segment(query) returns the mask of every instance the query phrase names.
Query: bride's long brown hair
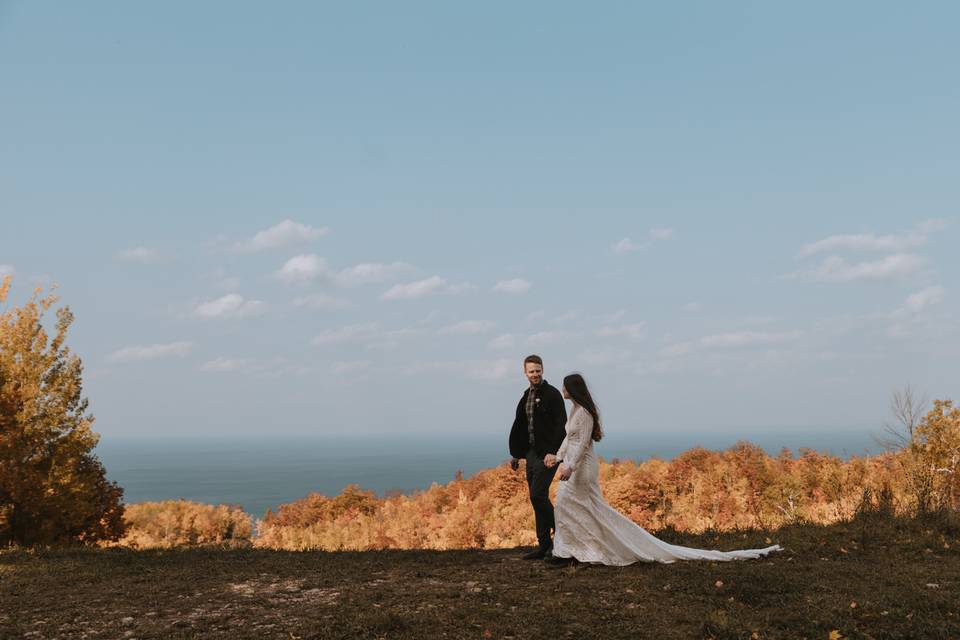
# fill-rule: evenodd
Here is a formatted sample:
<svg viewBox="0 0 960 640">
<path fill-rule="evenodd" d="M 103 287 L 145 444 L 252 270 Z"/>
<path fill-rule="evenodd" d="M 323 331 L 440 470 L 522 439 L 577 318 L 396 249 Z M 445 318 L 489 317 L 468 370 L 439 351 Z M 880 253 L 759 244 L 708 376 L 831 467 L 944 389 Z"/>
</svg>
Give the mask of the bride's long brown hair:
<svg viewBox="0 0 960 640">
<path fill-rule="evenodd" d="M 584 379 L 582 375 L 578 373 L 573 373 L 563 378 L 563 386 L 573 401 L 575 402 L 592 416 L 594 422 L 591 436 L 594 441 L 600 441 L 603 436 L 603 433 L 597 408 Z"/>
</svg>

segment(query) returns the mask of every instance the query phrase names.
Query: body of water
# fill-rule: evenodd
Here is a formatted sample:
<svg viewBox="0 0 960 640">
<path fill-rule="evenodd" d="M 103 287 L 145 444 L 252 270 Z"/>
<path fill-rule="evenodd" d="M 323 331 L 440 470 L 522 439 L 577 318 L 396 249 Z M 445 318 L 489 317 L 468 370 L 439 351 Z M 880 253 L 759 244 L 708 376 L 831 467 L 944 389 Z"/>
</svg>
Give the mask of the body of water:
<svg viewBox="0 0 960 640">
<path fill-rule="evenodd" d="M 324 440 L 313 438 L 127 438 L 104 436 L 95 451 L 105 465 L 108 477 L 124 487 L 126 503 L 182 498 L 198 502 L 236 504 L 259 519 L 269 509 L 301 498 L 313 491 L 330 496 L 338 494 L 347 484 L 357 484 L 380 495 L 390 491 L 408 492 L 451 481 L 459 469 L 466 477 L 480 470 L 496 466 L 509 459 L 504 438 L 445 440 L 439 437 L 419 436 L 413 439 L 351 438 Z M 827 431 L 745 432 L 738 434 L 673 434 L 610 436 L 597 444 L 597 452 L 606 459 L 670 458 L 694 446 L 723 450 L 741 439 L 755 443 L 774 455 L 785 446 L 795 451 L 803 446 L 843 457 L 878 452 L 869 430 L 847 428 Z"/>
</svg>

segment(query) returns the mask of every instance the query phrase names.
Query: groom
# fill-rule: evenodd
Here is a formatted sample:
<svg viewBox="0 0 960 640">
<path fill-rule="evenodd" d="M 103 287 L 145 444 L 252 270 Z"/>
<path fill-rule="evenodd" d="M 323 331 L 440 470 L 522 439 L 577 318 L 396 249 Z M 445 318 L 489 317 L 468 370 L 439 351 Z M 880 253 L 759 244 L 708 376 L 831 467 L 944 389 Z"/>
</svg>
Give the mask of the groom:
<svg viewBox="0 0 960 640">
<path fill-rule="evenodd" d="M 560 392 L 543 378 L 543 361 L 538 355 L 528 355 L 524 361 L 524 374 L 529 382 L 529 386 L 518 403 L 516 414 L 509 437 L 509 447 L 512 458 L 510 467 L 517 471 L 521 457 L 526 459 L 526 476 L 530 498 L 535 514 L 538 549 L 524 555 L 523 559 L 544 559 L 552 550 L 551 531 L 554 527 L 554 509 L 549 497 L 549 489 L 558 467 L 547 468 L 544 464 L 544 457 L 548 454 L 556 454 L 565 436 L 566 412 L 564 401 Z"/>
</svg>

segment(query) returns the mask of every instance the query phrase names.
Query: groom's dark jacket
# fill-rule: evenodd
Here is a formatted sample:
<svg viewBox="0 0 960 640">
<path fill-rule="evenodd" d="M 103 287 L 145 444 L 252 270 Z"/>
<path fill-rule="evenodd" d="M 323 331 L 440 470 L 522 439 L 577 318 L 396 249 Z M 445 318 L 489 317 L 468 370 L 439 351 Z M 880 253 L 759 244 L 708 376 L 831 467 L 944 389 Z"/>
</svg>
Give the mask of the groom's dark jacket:
<svg viewBox="0 0 960 640">
<path fill-rule="evenodd" d="M 533 417 L 534 449 L 541 457 L 549 453 L 556 454 L 565 436 L 565 426 L 567 419 L 564 401 L 560 391 L 543 380 L 535 392 Z M 530 448 L 526 409 L 526 401 L 531 390 L 529 386 L 518 403 L 515 419 L 509 437 L 509 449 L 512 457 L 521 459 L 525 458 Z"/>
</svg>

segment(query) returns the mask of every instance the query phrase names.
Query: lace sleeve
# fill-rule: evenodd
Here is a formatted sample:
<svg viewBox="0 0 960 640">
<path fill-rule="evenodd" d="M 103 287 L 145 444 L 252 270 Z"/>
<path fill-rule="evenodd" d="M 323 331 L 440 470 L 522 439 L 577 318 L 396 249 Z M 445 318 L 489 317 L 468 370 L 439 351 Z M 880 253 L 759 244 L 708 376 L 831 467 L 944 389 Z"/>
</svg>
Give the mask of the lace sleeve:
<svg viewBox="0 0 960 640">
<path fill-rule="evenodd" d="M 591 440 L 593 425 L 593 418 L 587 411 L 581 408 L 577 410 L 577 415 L 573 424 L 574 430 L 572 431 L 579 436 L 577 441 L 569 447 L 563 460 L 563 462 L 571 471 L 575 471 L 583 457 Z"/>
</svg>

